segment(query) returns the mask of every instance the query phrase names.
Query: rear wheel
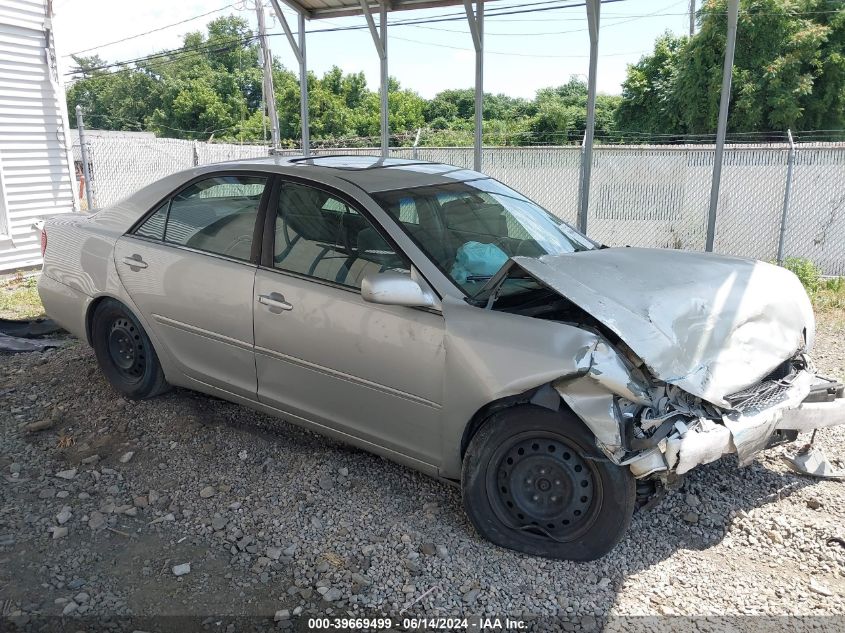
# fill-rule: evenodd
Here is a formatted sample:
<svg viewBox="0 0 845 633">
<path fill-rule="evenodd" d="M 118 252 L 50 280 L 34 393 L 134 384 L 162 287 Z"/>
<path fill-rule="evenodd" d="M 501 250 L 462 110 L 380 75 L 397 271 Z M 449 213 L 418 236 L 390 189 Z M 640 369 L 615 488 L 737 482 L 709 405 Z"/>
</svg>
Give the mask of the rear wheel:
<svg viewBox="0 0 845 633">
<path fill-rule="evenodd" d="M 592 433 L 571 413 L 530 406 L 518 406 L 496 413 L 481 428 L 471 440 L 464 459 L 462 482 L 464 506 L 470 519 L 481 535 L 501 546 L 534 555 L 573 560 L 590 560 L 601 557 L 616 545 L 628 527 L 635 505 L 636 496 L 634 479 L 629 470 L 615 465 L 597 450 Z"/>
<path fill-rule="evenodd" d="M 142 399 L 157 395 L 169 389 L 162 369 L 151 343 L 143 328 L 131 312 L 122 304 L 117 301 L 109 299 L 99 304 L 95 309 L 92 322 L 92 343 L 99 366 L 113 387 L 125 396 L 134 399 Z"/>
</svg>

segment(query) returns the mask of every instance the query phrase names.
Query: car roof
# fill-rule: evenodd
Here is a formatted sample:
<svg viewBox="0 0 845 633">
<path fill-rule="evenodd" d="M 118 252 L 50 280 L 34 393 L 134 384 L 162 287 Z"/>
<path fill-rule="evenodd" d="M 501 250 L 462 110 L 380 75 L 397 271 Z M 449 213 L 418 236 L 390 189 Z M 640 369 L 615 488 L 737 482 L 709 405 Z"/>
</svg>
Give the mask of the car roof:
<svg viewBox="0 0 845 633">
<path fill-rule="evenodd" d="M 339 155 L 305 157 L 301 156 L 276 156 L 263 158 L 247 159 L 216 164 L 215 167 L 223 169 L 234 166 L 239 168 L 252 167 L 265 170 L 269 168 L 279 173 L 305 176 L 323 174 L 342 179 L 359 187 L 368 193 L 372 193 L 425 186 L 438 185 L 488 178 L 482 173 L 448 164 L 408 159 L 389 158 L 385 159 L 373 156 Z"/>
</svg>

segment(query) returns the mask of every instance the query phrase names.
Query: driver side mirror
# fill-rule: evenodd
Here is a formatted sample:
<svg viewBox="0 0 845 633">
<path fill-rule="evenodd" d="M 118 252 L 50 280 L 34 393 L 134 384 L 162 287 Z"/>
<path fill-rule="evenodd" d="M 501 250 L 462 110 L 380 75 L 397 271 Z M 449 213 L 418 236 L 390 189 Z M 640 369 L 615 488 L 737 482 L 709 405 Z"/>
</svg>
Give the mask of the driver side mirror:
<svg viewBox="0 0 845 633">
<path fill-rule="evenodd" d="M 397 305 L 411 307 L 431 307 L 435 305 L 434 297 L 428 292 L 423 289 L 417 281 L 413 280 L 409 274 L 392 271 L 368 274 L 362 279 L 361 288 L 361 297 L 368 302 L 386 305 Z"/>
</svg>

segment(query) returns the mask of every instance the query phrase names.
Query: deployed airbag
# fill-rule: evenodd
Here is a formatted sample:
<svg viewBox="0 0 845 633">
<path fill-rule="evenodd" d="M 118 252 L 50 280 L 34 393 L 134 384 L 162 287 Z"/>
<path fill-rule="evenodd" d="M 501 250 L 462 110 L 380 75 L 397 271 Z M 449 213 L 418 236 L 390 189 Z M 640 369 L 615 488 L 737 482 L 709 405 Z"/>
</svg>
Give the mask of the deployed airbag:
<svg viewBox="0 0 845 633">
<path fill-rule="evenodd" d="M 502 268 L 508 260 L 508 256 L 504 251 L 494 244 L 487 244 L 474 241 L 468 241 L 458 248 L 456 258 L 450 274 L 459 283 L 465 283 L 469 281 L 486 281 Z"/>
</svg>

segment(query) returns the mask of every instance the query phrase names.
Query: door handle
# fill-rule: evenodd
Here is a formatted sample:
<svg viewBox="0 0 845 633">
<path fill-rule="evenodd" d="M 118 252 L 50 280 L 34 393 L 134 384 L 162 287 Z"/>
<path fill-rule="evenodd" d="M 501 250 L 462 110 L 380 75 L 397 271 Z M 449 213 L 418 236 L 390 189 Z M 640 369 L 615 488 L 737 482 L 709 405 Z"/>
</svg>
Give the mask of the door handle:
<svg viewBox="0 0 845 633">
<path fill-rule="evenodd" d="M 129 266 L 134 271 L 147 268 L 148 264 L 143 261 L 142 257 L 138 254 L 134 254 L 131 256 L 124 257 L 123 262 L 124 264 Z"/>
<path fill-rule="evenodd" d="M 293 309 L 293 305 L 285 301 L 284 296 L 279 293 L 274 292 L 267 295 L 259 295 L 258 302 L 269 307 L 271 312 L 278 313 L 282 311 L 289 311 Z"/>
</svg>

